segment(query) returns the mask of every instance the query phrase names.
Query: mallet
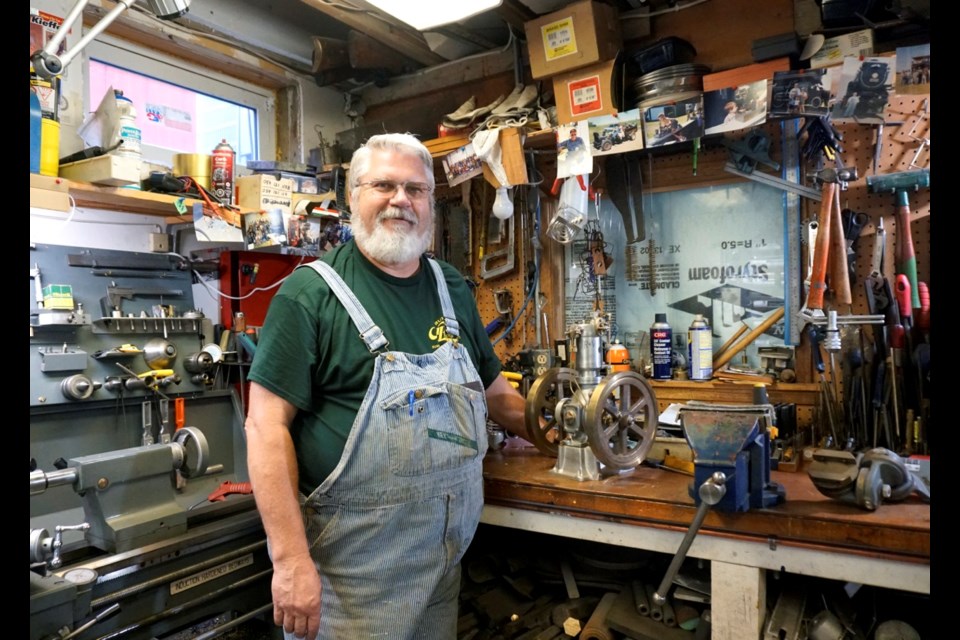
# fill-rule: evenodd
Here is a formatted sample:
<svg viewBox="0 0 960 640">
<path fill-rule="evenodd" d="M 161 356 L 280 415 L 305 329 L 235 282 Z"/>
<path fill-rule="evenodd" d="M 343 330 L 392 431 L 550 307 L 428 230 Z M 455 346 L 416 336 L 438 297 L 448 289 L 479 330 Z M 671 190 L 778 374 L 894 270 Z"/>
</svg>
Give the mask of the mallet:
<svg viewBox="0 0 960 640">
<path fill-rule="evenodd" d="M 869 193 L 893 193 L 895 197 L 895 209 L 897 224 L 896 272 L 906 275 L 910 284 L 912 308 L 920 308 L 919 290 L 917 280 L 916 258 L 912 238 L 910 223 L 910 215 L 909 192 L 930 187 L 930 170 L 924 169 L 883 175 L 867 176 L 866 180 Z"/>
</svg>

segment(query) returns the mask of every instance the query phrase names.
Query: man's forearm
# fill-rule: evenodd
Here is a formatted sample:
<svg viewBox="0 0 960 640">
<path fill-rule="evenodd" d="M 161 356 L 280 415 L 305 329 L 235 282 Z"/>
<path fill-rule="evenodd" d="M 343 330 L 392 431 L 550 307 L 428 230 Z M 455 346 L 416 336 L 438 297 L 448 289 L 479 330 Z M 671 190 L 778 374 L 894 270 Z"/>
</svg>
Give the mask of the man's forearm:
<svg viewBox="0 0 960 640">
<path fill-rule="evenodd" d="M 274 561 L 309 552 L 302 520 L 297 489 L 298 476 L 292 440 L 284 427 L 268 429 L 247 426 L 248 468 L 255 499 L 270 545 L 271 556 Z"/>
</svg>

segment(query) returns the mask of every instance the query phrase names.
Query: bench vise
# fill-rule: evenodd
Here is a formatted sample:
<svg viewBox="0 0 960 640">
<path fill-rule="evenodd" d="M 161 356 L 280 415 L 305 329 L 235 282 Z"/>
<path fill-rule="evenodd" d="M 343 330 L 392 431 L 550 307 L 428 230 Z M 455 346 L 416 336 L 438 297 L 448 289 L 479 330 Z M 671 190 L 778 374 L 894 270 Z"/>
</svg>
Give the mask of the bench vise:
<svg viewBox="0 0 960 640">
<path fill-rule="evenodd" d="M 729 405 L 690 401 L 680 411 L 681 426 L 694 454 L 694 479 L 689 492 L 699 506 L 701 498 L 699 488 L 719 471 L 725 475 L 725 494 L 715 505 L 718 510 L 734 512 L 777 505 L 785 500 L 785 492 L 782 486 L 771 481 L 771 457 L 770 432 L 774 427 L 774 407 L 768 404 Z"/>
</svg>

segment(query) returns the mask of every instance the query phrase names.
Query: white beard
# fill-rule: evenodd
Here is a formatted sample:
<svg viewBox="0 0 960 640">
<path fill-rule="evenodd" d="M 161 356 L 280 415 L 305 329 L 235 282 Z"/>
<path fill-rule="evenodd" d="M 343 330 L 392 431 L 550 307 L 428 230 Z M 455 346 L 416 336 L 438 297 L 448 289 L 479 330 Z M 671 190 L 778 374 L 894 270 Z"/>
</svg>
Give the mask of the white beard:
<svg viewBox="0 0 960 640">
<path fill-rule="evenodd" d="M 379 213 L 373 223 L 373 228 L 371 232 L 362 221 L 352 227 L 354 238 L 360 248 L 371 258 L 383 264 L 390 265 L 402 264 L 417 259 L 430 245 L 433 234 L 432 220 L 419 234 L 416 226 L 406 230 L 399 228 L 387 228 L 382 221 L 394 218 L 400 218 L 419 224 L 416 214 L 396 207 L 389 207 Z"/>
</svg>

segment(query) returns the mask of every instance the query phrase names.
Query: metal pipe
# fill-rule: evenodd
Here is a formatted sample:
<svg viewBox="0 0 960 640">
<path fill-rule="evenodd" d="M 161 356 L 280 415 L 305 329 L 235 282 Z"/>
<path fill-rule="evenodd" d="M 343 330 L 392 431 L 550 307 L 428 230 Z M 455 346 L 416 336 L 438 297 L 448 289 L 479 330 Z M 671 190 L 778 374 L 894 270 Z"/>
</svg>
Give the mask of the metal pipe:
<svg viewBox="0 0 960 640">
<path fill-rule="evenodd" d="M 274 604 L 271 602 L 257 608 L 222 625 L 200 635 L 194 637 L 193 640 L 209 640 L 218 636 L 227 631 L 240 625 L 247 621 L 272 609 Z"/>
<path fill-rule="evenodd" d="M 698 491 L 701 501 L 690 527 L 684 537 L 676 554 L 673 558 L 659 587 L 652 597 L 653 603 L 661 606 L 667 602 L 667 595 L 675 577 L 706 515 L 707 510 L 712 506 L 720 502 L 726 491 L 725 483 L 728 479 L 726 474 L 720 471 L 716 471 L 700 486 Z"/>
<path fill-rule="evenodd" d="M 226 596 L 231 593 L 249 585 L 258 580 L 271 576 L 273 572 L 272 568 L 258 573 L 236 582 L 231 583 L 218 590 L 204 595 L 194 600 L 160 612 L 103 636 L 101 636 L 96 640 L 108 640 L 120 637 L 143 628 L 167 618 L 180 614 L 188 610 Z"/>
</svg>

